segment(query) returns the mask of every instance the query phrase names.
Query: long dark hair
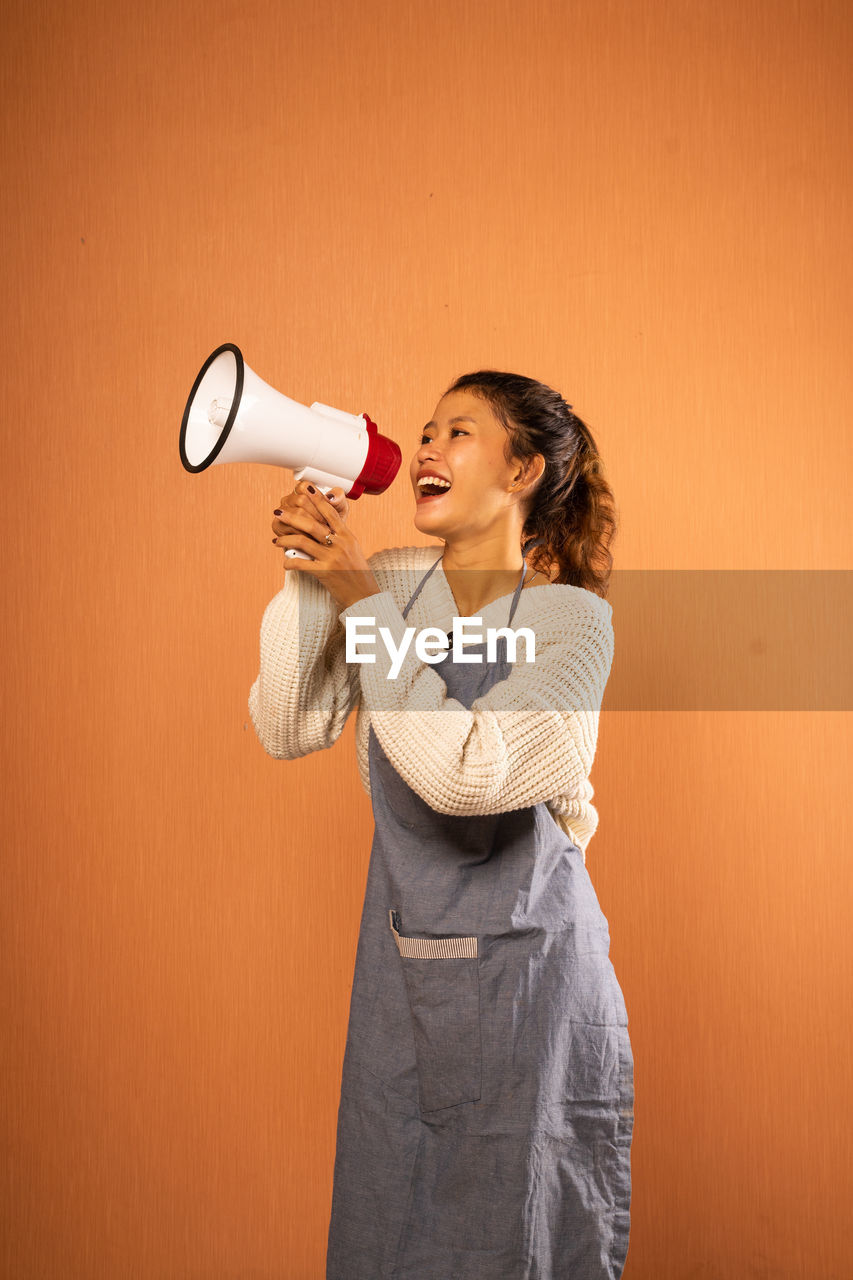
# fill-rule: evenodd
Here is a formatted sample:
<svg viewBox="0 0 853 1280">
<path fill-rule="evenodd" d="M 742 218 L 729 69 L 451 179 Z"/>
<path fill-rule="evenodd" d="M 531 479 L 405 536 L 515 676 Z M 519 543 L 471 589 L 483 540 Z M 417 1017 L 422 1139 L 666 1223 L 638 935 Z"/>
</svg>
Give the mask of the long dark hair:
<svg viewBox="0 0 853 1280">
<path fill-rule="evenodd" d="M 467 389 L 485 400 L 508 433 L 504 452 L 508 463 L 514 456 L 524 462 L 541 453 L 546 465 L 533 494 L 522 532 L 522 545 L 532 537 L 544 539 L 544 544 L 530 551 L 528 563 L 556 582 L 579 586 L 606 598 L 613 561 L 610 546 L 617 530 L 618 517 L 614 496 L 604 474 L 603 463 L 589 428 L 555 390 L 526 376 L 488 370 L 461 375 L 444 393 Z M 553 576 L 555 561 L 559 574 Z"/>
</svg>

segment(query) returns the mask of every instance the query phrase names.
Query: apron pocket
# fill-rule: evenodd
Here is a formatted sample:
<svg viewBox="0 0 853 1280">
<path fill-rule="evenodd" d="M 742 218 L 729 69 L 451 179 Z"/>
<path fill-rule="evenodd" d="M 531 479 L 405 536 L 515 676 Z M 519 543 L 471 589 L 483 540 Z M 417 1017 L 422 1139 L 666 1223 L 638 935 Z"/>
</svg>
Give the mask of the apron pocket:
<svg viewBox="0 0 853 1280">
<path fill-rule="evenodd" d="M 398 914 L 390 911 L 390 925 L 401 957 L 414 1034 L 421 1110 L 429 1112 L 478 1100 L 481 1094 L 482 1062 L 479 987 L 479 963 L 476 937 L 422 938 L 400 936 Z"/>
</svg>

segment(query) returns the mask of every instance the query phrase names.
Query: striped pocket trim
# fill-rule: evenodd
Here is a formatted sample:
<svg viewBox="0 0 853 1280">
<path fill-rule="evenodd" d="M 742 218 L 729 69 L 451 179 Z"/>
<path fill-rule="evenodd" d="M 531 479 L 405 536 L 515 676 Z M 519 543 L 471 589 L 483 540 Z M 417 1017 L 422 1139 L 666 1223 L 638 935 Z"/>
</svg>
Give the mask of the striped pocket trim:
<svg viewBox="0 0 853 1280">
<path fill-rule="evenodd" d="M 390 926 L 401 957 L 421 959 L 464 958 L 478 958 L 477 937 L 459 937 L 435 939 L 427 939 L 401 936 L 395 924 L 395 911 L 389 910 Z"/>
</svg>

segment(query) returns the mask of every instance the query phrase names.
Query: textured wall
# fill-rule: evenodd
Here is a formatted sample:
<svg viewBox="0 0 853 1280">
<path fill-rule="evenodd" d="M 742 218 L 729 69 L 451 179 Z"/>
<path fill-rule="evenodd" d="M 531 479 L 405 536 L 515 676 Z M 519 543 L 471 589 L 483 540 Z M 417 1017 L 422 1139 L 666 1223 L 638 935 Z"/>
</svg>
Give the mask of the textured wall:
<svg viewBox="0 0 853 1280">
<path fill-rule="evenodd" d="M 4 4 L 2 71 L 5 398 L 2 428 L 4 611 L 0 1265 L 9 1279 L 257 1280 L 322 1278 L 340 1068 L 372 817 L 354 766 L 354 717 L 332 751 L 291 763 L 265 757 L 247 718 L 262 613 L 283 575 L 268 523 L 292 476 L 275 468 L 221 467 L 194 478 L 177 461 L 179 417 L 196 368 L 220 341 L 239 342 L 251 367 L 294 399 L 368 412 L 410 454 L 450 379 L 483 365 L 524 372 L 556 385 L 593 427 L 621 508 L 618 569 L 842 569 L 850 566 L 849 5 L 815 0 L 526 0 L 522 3 L 142 0 L 137 4 L 14 2 Z M 587 860 L 610 925 L 637 1058 L 631 1280 L 848 1276 L 850 920 L 849 715 L 843 711 L 631 710 L 605 709 L 593 779 L 601 821 Z M 357 503 L 352 520 L 365 551 L 417 540 L 406 474 L 382 499 Z M 616 612 L 615 690 L 630 625 Z"/>
</svg>

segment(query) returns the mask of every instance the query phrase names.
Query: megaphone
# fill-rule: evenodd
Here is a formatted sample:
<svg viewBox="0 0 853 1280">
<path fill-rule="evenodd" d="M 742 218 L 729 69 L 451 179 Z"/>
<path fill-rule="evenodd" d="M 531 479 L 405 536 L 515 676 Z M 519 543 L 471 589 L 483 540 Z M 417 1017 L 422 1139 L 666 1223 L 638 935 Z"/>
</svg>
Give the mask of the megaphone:
<svg viewBox="0 0 853 1280">
<path fill-rule="evenodd" d="M 308 408 L 273 389 L 246 365 L 239 347 L 227 342 L 210 354 L 197 375 L 185 407 L 180 432 L 180 456 L 185 469 L 196 474 L 214 464 L 226 462 L 251 462 L 278 465 L 294 470 L 296 479 L 306 478 L 326 487 L 342 485 L 348 498 L 384 492 L 396 476 L 402 457 L 399 445 L 380 433 L 368 414 L 353 415 L 316 401 Z"/>
<path fill-rule="evenodd" d="M 315 401 L 309 408 L 273 389 L 246 365 L 239 347 L 227 342 L 209 354 L 195 379 L 183 413 L 179 443 L 181 463 L 188 472 L 198 473 L 217 463 L 250 462 L 277 465 L 294 470 L 294 480 L 308 479 L 324 490 L 340 485 L 349 499 L 384 492 L 395 478 L 402 460 L 400 446 L 380 433 L 368 414 L 354 415 Z M 285 554 L 311 558 L 290 548 Z"/>
</svg>

